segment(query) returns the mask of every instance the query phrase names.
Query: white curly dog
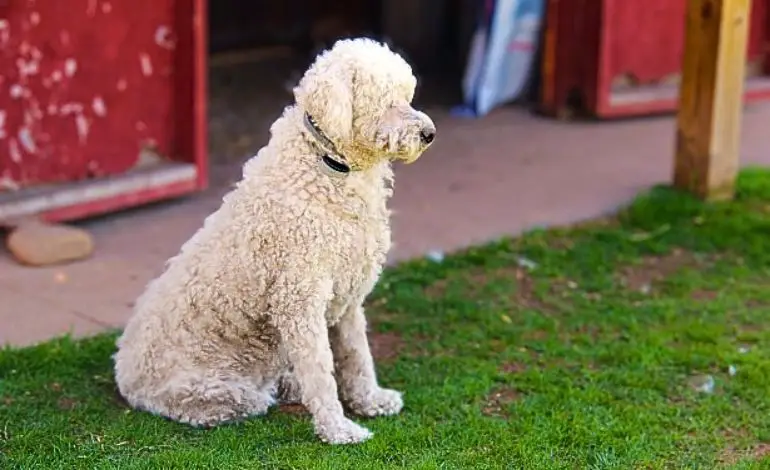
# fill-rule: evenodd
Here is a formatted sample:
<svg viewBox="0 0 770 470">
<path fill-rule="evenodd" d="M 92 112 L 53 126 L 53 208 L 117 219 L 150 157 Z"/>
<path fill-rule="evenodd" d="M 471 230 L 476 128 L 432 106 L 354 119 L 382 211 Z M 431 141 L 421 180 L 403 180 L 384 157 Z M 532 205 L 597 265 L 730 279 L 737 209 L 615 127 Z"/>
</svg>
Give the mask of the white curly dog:
<svg viewBox="0 0 770 470">
<path fill-rule="evenodd" d="M 165 271 L 148 285 L 121 337 L 114 357 L 116 380 L 121 394 L 131 406 L 196 426 L 208 427 L 264 413 L 277 401 L 301 403 L 311 412 L 316 433 L 326 443 L 356 443 L 370 438 L 370 431 L 345 417 L 342 402 L 354 413 L 368 417 L 397 414 L 403 406 L 401 393 L 379 386 L 367 339 L 363 303 L 379 278 L 390 244 L 389 212 L 385 204 L 392 193 L 392 161 L 414 162 L 431 144 L 437 131 L 429 116 L 410 107 L 417 82 L 407 62 L 384 45 L 368 39 L 339 40 L 330 50 L 320 54 L 294 90 L 296 100 L 272 126 L 270 142 L 243 166 L 243 179 L 224 198 L 221 206 L 167 264 Z"/>
</svg>

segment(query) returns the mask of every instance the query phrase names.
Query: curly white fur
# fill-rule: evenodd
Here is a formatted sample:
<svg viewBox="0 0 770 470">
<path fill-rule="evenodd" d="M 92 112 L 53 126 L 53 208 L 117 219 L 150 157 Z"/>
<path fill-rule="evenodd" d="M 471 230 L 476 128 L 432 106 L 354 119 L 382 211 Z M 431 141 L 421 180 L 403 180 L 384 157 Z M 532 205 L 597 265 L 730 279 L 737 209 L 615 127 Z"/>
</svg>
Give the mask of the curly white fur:
<svg viewBox="0 0 770 470">
<path fill-rule="evenodd" d="M 355 443 L 369 438 L 372 433 L 345 417 L 340 399 L 356 414 L 370 416 L 397 414 L 403 406 L 400 392 L 379 387 L 367 340 L 363 301 L 376 283 L 390 247 L 389 212 L 385 204 L 391 193 L 391 160 L 413 161 L 429 146 L 436 129 L 429 117 L 411 107 L 416 81 L 408 64 L 386 46 L 367 39 L 342 40 L 319 56 L 295 89 L 296 105 L 289 106 L 271 128 L 271 141 L 244 165 L 242 181 L 224 198 L 222 205 L 168 263 L 163 274 L 148 285 L 122 335 L 114 358 L 116 379 L 121 394 L 133 407 L 197 426 L 210 426 L 264 413 L 278 399 L 301 402 L 312 415 L 316 433 L 327 443 Z M 302 122 L 307 111 L 354 169 L 346 177 L 335 177 L 322 170 L 315 139 Z"/>
</svg>

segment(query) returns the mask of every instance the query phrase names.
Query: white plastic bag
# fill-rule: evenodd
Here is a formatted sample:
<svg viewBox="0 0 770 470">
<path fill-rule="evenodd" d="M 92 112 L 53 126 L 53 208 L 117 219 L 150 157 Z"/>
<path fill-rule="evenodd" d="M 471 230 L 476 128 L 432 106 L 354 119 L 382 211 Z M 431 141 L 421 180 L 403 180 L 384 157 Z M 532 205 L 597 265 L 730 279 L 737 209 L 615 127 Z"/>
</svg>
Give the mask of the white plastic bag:
<svg viewBox="0 0 770 470">
<path fill-rule="evenodd" d="M 517 99 L 522 93 L 531 74 L 545 12 L 545 0 L 495 0 L 490 21 L 482 21 L 473 39 L 463 84 L 463 88 L 466 108 L 476 116 L 482 116 L 498 105 Z"/>
</svg>

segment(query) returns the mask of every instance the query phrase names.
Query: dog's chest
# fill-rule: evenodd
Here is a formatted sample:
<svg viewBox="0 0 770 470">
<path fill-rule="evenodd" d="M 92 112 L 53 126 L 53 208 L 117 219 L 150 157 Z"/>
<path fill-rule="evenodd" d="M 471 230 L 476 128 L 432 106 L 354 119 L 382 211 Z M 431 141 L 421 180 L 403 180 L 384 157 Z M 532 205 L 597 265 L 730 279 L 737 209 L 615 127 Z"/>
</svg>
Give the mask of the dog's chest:
<svg viewBox="0 0 770 470">
<path fill-rule="evenodd" d="M 341 226 L 340 236 L 334 244 L 335 251 L 334 256 L 338 261 L 332 273 L 334 292 L 333 304 L 335 308 L 329 310 L 338 311 L 354 303 L 360 302 L 372 289 L 376 283 L 386 259 L 390 244 L 390 230 L 386 214 L 377 213 L 367 217 L 350 220 Z M 328 319 L 332 322 L 336 321 L 335 317 Z"/>
</svg>

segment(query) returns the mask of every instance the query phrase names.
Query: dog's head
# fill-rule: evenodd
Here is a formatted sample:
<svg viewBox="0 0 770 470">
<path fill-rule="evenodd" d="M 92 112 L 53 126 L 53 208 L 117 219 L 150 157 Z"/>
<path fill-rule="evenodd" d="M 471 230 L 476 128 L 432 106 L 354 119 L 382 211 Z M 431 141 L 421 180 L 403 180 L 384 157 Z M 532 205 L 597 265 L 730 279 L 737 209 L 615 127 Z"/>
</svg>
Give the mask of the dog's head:
<svg viewBox="0 0 770 470">
<path fill-rule="evenodd" d="M 369 168 L 385 159 L 413 162 L 430 146 L 435 137 L 436 129 L 434 123 L 426 114 L 412 108 L 411 103 L 415 92 L 416 80 L 409 65 L 402 57 L 390 50 L 388 46 L 369 39 L 359 38 L 338 40 L 332 48 L 320 54 L 293 91 L 298 105 L 311 116 L 320 129 L 345 157 L 352 168 L 363 169 Z"/>
</svg>

